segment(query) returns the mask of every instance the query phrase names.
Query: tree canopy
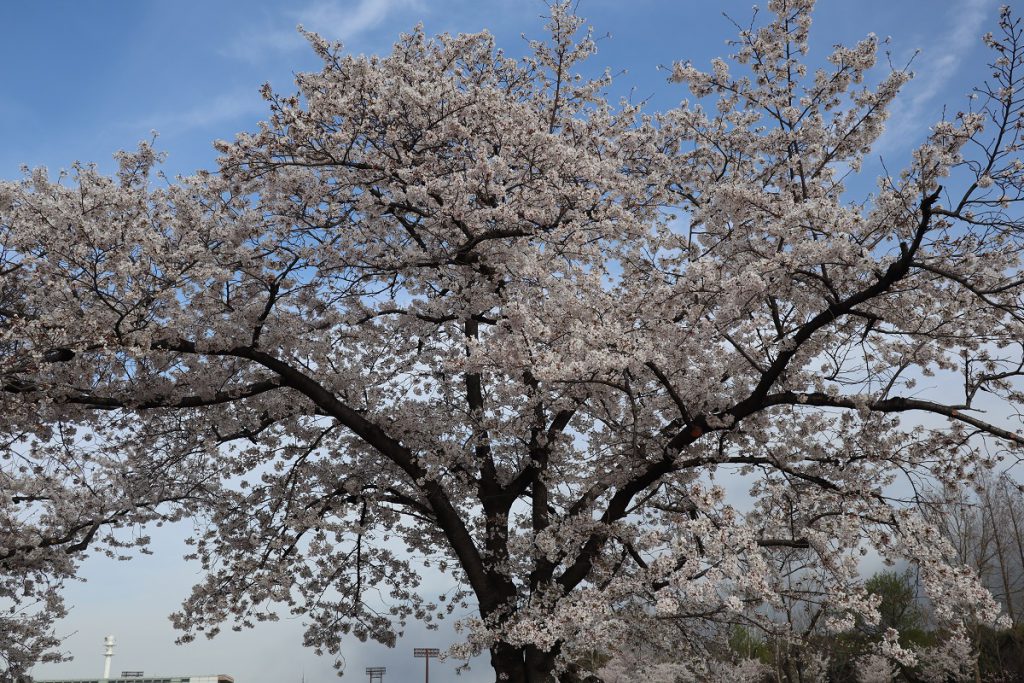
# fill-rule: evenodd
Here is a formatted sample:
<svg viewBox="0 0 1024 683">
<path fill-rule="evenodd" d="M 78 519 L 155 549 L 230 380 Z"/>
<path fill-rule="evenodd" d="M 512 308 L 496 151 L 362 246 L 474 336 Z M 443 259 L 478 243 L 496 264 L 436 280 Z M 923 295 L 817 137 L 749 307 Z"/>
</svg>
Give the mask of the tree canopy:
<svg viewBox="0 0 1024 683">
<path fill-rule="evenodd" d="M 173 619 L 185 638 L 272 619 L 281 608 L 305 619 L 307 645 L 336 655 L 348 636 L 391 644 L 407 619 L 430 620 L 470 603 L 453 656 L 488 652 L 497 677 L 516 682 L 583 678 L 587 651 L 615 652 L 634 635 L 673 647 L 681 661 L 701 662 L 715 633 L 726 642 L 737 623 L 782 635 L 794 626 L 778 615 L 795 599 L 829 630 L 880 622 L 879 602 L 863 584 L 857 560 L 867 552 L 915 565 L 939 621 L 954 633 L 966 623 L 998 623 L 999 607 L 909 499 L 906 482 L 959 483 L 1020 454 L 1024 439 L 1019 417 L 1006 420 L 973 409 L 978 395 L 994 396 L 1012 416 L 1024 409 L 1024 248 L 1022 130 L 1024 27 L 1004 9 L 991 36 L 992 72 L 968 110 L 936 122 L 903 171 L 880 176 L 873 191 L 857 198 L 847 186 L 859 173 L 909 72 L 898 67 L 874 79 L 878 40 L 836 48 L 813 74 L 806 65 L 813 0 L 771 0 L 767 20 L 740 31 L 730 56 L 705 72 L 683 61 L 670 77 L 694 98 L 665 113 L 607 99 L 608 78 L 579 75 L 595 44 L 567 3 L 550 6 L 549 39 L 531 43 L 532 56 L 517 60 L 497 49 L 491 35 L 403 35 L 387 57 L 356 57 L 311 34 L 324 69 L 298 75 L 295 95 L 264 91 L 271 114 L 256 130 L 218 144 L 218 170 L 162 182 L 152 145 L 124 154 L 113 178 L 85 164 L 55 179 L 42 170 L 0 185 L 0 422 L 7 444 L 0 467 L 0 596 L 14 607 L 0 616 L 0 654 L 13 674 L 54 649 L 50 621 L 62 613 L 59 590 L 87 547 L 119 554 L 146 543 L 145 525 L 197 517 L 193 555 L 206 573 Z M 420 591 L 424 560 L 459 586 L 441 605 Z M 889 629 L 878 655 L 905 665 L 916 657 Z M 725 474 L 744 480 L 750 499 L 731 500 L 720 483 Z"/>
</svg>

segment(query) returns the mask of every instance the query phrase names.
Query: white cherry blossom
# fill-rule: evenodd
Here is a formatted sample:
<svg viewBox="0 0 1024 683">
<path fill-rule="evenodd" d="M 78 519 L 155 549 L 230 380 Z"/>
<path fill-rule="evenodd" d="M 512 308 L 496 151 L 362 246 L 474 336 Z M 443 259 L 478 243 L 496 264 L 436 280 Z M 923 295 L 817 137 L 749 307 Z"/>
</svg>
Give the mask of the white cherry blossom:
<svg viewBox="0 0 1024 683">
<path fill-rule="evenodd" d="M 0 468 L 0 598 L 15 609 L 0 616 L 0 651 L 12 676 L 55 649 L 49 624 L 63 613 L 58 591 L 88 551 L 121 556 L 146 545 L 145 526 L 194 517 L 193 557 L 206 574 L 173 618 L 184 640 L 294 614 L 306 622 L 306 645 L 335 656 L 354 639 L 394 644 L 406 621 L 458 616 L 461 635 L 450 655 L 488 653 L 497 678 L 509 681 L 575 680 L 588 673 L 586 652 L 620 653 L 630 641 L 677 658 L 650 662 L 651 675 L 754 679 L 755 661 L 708 662 L 709 650 L 737 622 L 782 638 L 797 637 L 779 611 L 798 600 L 835 630 L 878 621 L 877 599 L 865 591 L 858 564 L 863 549 L 916 566 L 944 628 L 1000 621 L 996 604 L 899 492 L 908 481 L 957 482 L 1022 454 L 1022 424 L 977 410 L 981 395 L 1019 416 L 1024 404 L 1024 307 L 1021 137 L 1024 55 L 1021 24 L 1006 11 L 993 37 L 994 72 L 972 110 L 938 122 L 901 172 L 878 179 L 876 191 L 857 199 L 847 187 L 883 131 L 888 108 L 910 75 L 897 69 L 869 86 L 878 40 L 837 48 L 815 73 L 805 67 L 813 0 L 771 0 L 767 22 L 739 34 L 731 60 L 716 60 L 708 72 L 682 61 L 672 74 L 695 98 L 661 114 L 606 100 L 607 75 L 591 81 L 577 74 L 596 47 L 567 3 L 551 6 L 550 35 L 523 61 L 504 55 L 489 34 L 428 37 L 419 29 L 402 36 L 387 57 L 348 56 L 339 45 L 308 35 L 324 69 L 299 75 L 295 95 L 264 90 L 271 114 L 256 130 L 219 143 L 219 169 L 168 182 L 154 181 L 159 156 L 148 143 L 122 156 L 114 178 L 84 164 L 57 178 L 40 169 L 0 186 L 0 322 L 4 453 Z M 870 667 L 917 661 L 890 632 Z M 441 602 L 420 589 L 427 562 L 455 585 Z M 727 496 L 723 475 L 743 478 L 749 497 Z M 918 388 L 914 383 L 935 376 L 959 395 Z"/>
</svg>

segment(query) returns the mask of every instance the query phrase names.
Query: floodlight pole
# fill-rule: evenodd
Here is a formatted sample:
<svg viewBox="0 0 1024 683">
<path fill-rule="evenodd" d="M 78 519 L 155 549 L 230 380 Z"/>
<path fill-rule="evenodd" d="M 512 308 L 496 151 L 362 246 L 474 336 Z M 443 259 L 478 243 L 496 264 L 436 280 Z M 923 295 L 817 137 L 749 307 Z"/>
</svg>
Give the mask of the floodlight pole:
<svg viewBox="0 0 1024 683">
<path fill-rule="evenodd" d="M 386 667 L 367 667 L 366 672 L 369 676 L 370 683 L 374 683 L 374 681 L 383 682 L 383 676 L 386 671 Z"/>
<path fill-rule="evenodd" d="M 425 659 L 425 683 L 429 683 L 429 662 L 431 657 L 438 657 L 440 653 L 439 648 L 414 648 L 414 657 Z"/>
</svg>

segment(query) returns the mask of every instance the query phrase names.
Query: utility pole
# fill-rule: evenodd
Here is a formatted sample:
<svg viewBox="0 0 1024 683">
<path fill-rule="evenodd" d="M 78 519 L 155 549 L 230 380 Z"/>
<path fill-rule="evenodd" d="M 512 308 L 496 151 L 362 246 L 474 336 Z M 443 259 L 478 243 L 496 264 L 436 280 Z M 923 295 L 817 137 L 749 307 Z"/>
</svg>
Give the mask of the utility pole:
<svg viewBox="0 0 1024 683">
<path fill-rule="evenodd" d="M 386 673 L 386 667 L 367 667 L 366 672 L 369 676 L 370 683 L 374 683 L 376 680 L 378 683 L 382 683 L 384 673 Z"/>
<path fill-rule="evenodd" d="M 425 659 L 425 683 L 429 683 L 429 661 L 431 657 L 438 657 L 440 653 L 439 648 L 414 648 L 414 657 Z"/>
</svg>

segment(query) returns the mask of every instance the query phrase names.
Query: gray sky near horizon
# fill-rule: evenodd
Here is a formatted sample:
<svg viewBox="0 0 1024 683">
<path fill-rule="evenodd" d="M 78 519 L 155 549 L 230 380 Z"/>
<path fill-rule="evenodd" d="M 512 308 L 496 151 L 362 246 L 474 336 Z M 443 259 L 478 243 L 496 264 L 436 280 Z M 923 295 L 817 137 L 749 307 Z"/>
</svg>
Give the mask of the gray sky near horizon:
<svg viewBox="0 0 1024 683">
<path fill-rule="evenodd" d="M 114 168 L 111 154 L 160 132 L 157 147 L 169 154 L 165 168 L 171 175 L 213 166 L 212 140 L 254 128 L 267 111 L 257 91 L 265 80 L 281 91 L 290 91 L 294 72 L 318 68 L 316 58 L 295 31 L 296 24 L 343 41 L 353 52 L 384 53 L 399 33 L 422 21 L 428 33 L 491 30 L 512 54 L 526 50 L 520 33 L 542 38 L 544 5 L 531 0 L 306 0 L 278 4 L 271 0 L 153 3 L 51 1 L 0 5 L 0 54 L 6 67 L 0 74 L 1 178 L 19 178 L 21 165 L 66 168 L 75 160 L 95 161 L 108 171 Z M 169 527 L 152 531 L 154 554 L 123 563 L 96 556 L 85 562 L 82 575 L 88 581 L 71 585 L 66 593 L 73 612 L 59 627 L 74 661 L 35 667 L 36 678 L 98 677 L 103 671 L 103 636 L 113 634 L 118 642 L 111 671 L 136 670 L 165 675 L 231 674 L 240 683 L 328 680 L 334 676 L 330 657 L 318 658 L 301 644 L 302 623 L 291 619 L 178 647 L 168 617 L 199 579 L 198 567 L 181 561 L 189 528 Z M 919 47 L 923 52 L 914 61 L 915 80 L 905 89 L 878 149 L 891 169 L 900 168 L 947 103 L 953 111 L 963 106 L 965 93 L 986 74 L 980 34 L 995 27 L 997 0 L 820 0 L 812 35 L 812 59 L 820 60 L 835 42 L 854 43 L 869 32 L 892 37 L 893 62 L 902 66 Z M 687 58 L 700 67 L 729 51 L 725 43 L 735 29 L 720 13 L 724 10 L 742 23 L 750 17 L 750 1 L 666 0 L 582 0 L 579 11 L 593 23 L 601 50 L 591 63 L 597 69 L 628 70 L 615 81 L 617 94 L 650 100 L 652 109 L 666 109 L 688 95 L 680 86 L 667 84 L 661 67 Z M 412 657 L 412 647 L 446 647 L 455 636 L 446 625 L 434 633 L 412 624 L 395 649 L 354 641 L 343 644 L 348 680 L 363 680 L 365 666 L 388 666 L 385 682 L 419 680 L 423 662 Z M 485 659 L 457 679 L 471 683 L 494 679 Z M 431 676 L 437 683 L 455 679 L 453 662 L 431 662 Z M 867 176 L 862 190 L 873 189 L 873 177 Z"/>
</svg>

